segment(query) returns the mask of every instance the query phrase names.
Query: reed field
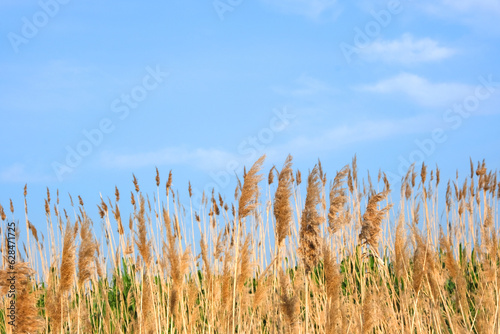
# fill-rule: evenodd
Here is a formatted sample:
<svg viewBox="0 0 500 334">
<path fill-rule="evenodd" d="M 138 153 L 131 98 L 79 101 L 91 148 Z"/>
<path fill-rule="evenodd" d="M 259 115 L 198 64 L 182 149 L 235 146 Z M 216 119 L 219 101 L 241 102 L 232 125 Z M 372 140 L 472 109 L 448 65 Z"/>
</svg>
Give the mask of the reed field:
<svg viewBox="0 0 500 334">
<path fill-rule="evenodd" d="M 358 175 L 356 160 L 337 170 L 324 170 L 319 161 L 308 171 L 295 170 L 290 155 L 282 165 L 263 171 L 264 155 L 240 176 L 234 194 L 227 198 L 215 192 L 204 194 L 201 206 L 193 204 L 191 184 L 183 189 L 172 189 L 172 172 L 166 177 L 152 174 L 151 180 L 140 180 L 158 186 L 154 193 L 143 193 L 134 175 L 129 189 L 102 197 L 98 216 L 89 217 L 83 200 L 78 196 L 72 197 L 70 207 L 60 207 L 58 191 L 47 192 L 45 203 L 47 235 L 42 235 L 30 221 L 26 199 L 23 207 L 15 207 L 11 202 L 0 205 L 2 266 L 0 272 L 0 333 L 397 333 L 500 333 L 500 252 L 497 208 L 500 194 L 496 171 L 488 169 L 485 162 L 470 162 L 470 172 L 442 181 L 438 167 L 412 166 L 397 186 L 390 183 L 383 171 L 364 177 Z M 9 247 L 9 222 L 16 223 L 16 248 Z M 15 304 L 15 327 L 9 326 L 10 304 Z M 15 297 L 9 296 L 11 272 L 15 272 Z M 15 252 L 15 265 L 8 260 Z"/>
</svg>

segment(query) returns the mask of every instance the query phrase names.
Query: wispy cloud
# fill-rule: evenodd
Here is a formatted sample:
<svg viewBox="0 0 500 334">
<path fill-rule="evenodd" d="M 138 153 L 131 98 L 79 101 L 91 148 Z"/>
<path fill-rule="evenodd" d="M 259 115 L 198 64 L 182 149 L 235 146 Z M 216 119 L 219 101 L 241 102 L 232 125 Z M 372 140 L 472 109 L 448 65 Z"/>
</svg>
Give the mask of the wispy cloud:
<svg viewBox="0 0 500 334">
<path fill-rule="evenodd" d="M 435 5 L 440 4 L 447 7 L 463 13 L 469 13 L 472 11 L 480 11 L 493 13 L 500 14 L 500 3 L 496 0 L 444 0 L 439 2 L 435 2 Z"/>
<path fill-rule="evenodd" d="M 11 0 L 4 0 L 0 3 L 0 7 L 25 7 L 29 5 L 29 3 L 23 1 Z"/>
<path fill-rule="evenodd" d="M 8 86 L 0 92 L 0 96 L 4 106 L 14 110 L 32 110 L 36 105 L 36 111 L 49 113 L 63 111 L 68 112 L 74 112 L 87 103 L 95 98 L 90 92 L 93 88 L 106 82 L 109 78 L 105 77 L 101 70 L 87 66 L 85 67 L 62 60 L 55 60 L 36 66 L 35 64 L 22 67 L 17 67 L 10 64 L 5 64 L 0 67 L 0 71 L 8 74 L 12 73 L 13 79 L 16 85 Z M 30 98 L 26 99 L 26 91 L 30 91 Z M 15 77 L 13 73 L 19 73 Z"/>
<path fill-rule="evenodd" d="M 299 98 L 313 96 L 318 94 L 331 93 L 335 93 L 339 91 L 327 83 L 319 79 L 313 77 L 306 74 L 303 74 L 295 80 L 293 87 L 274 87 L 273 90 L 278 93 L 284 95 L 292 97 Z"/>
<path fill-rule="evenodd" d="M 280 144 L 270 145 L 258 152 L 257 156 L 265 153 L 270 161 L 276 161 L 286 152 L 292 153 L 299 156 L 313 152 L 326 152 L 344 148 L 348 145 L 353 145 L 396 137 L 413 133 L 418 133 L 429 130 L 436 123 L 430 114 L 421 114 L 416 116 L 402 119 L 377 119 L 360 122 L 346 122 L 342 124 L 320 132 L 316 131 L 305 132 Z M 171 147 L 154 151 L 122 154 L 111 152 L 102 152 L 99 163 L 105 168 L 114 168 L 133 169 L 166 165 L 175 166 L 187 166 L 207 172 L 227 169 L 230 162 L 237 162 L 239 166 L 251 164 L 255 158 L 244 154 L 233 153 L 229 150 L 208 148 L 199 148 L 191 150 L 184 147 Z"/>
<path fill-rule="evenodd" d="M 340 14 L 341 10 L 336 0 L 260 0 L 263 2 L 285 13 L 289 14 L 293 14 L 302 15 L 307 17 L 311 19 L 317 19 L 321 16 L 329 14 L 331 18 L 335 18 Z"/>
<path fill-rule="evenodd" d="M 5 183 L 33 183 L 46 182 L 46 183 L 54 181 L 54 178 L 44 174 L 36 170 L 32 170 L 28 171 L 26 165 L 22 163 L 14 163 L 0 170 L 0 182 Z"/>
<path fill-rule="evenodd" d="M 400 39 L 392 40 L 377 40 L 366 47 L 361 49 L 361 57 L 370 61 L 383 61 L 389 63 L 411 64 L 416 63 L 438 61 L 450 57 L 456 53 L 456 50 L 439 45 L 439 42 L 429 38 L 416 39 L 410 34 L 404 34 Z"/>
<path fill-rule="evenodd" d="M 345 123 L 341 125 L 333 127 L 320 133 L 307 135 L 302 135 L 295 138 L 286 143 L 272 148 L 270 154 L 282 152 L 294 152 L 294 154 L 310 152 L 325 152 L 347 147 L 349 145 L 369 142 L 386 139 L 408 134 L 419 133 L 429 130 L 435 122 L 431 115 L 427 114 L 421 114 L 416 116 L 402 119 L 379 119 L 369 120 L 362 122 Z"/>
<path fill-rule="evenodd" d="M 424 0 L 416 5 L 419 6 L 427 13 L 436 17 L 445 19 L 467 25 L 475 28 L 479 28 L 482 32 L 493 33 L 497 34 L 500 33 L 500 27 L 497 23 L 500 15 L 500 2 L 497 0 L 442 0 L 438 1 L 432 0 Z"/>
<path fill-rule="evenodd" d="M 122 154 L 106 151 L 101 154 L 100 163 L 107 168 L 130 168 L 130 169 L 154 166 L 171 165 L 186 165 L 206 171 L 210 171 L 218 169 L 225 168 L 227 163 L 234 160 L 239 160 L 239 157 L 221 149 L 205 148 L 190 149 L 182 147 L 168 147 L 156 151 L 133 153 L 128 153 Z"/>
<path fill-rule="evenodd" d="M 452 82 L 444 83 L 437 83 L 431 82 L 424 78 L 414 74 L 408 73 L 402 73 L 391 78 L 382 80 L 374 84 L 357 87 L 361 90 L 369 92 L 385 94 L 400 93 L 405 95 L 413 100 L 420 105 L 428 107 L 442 107 L 447 106 L 457 100 L 462 99 L 473 91 L 473 87 L 466 85 Z"/>
</svg>

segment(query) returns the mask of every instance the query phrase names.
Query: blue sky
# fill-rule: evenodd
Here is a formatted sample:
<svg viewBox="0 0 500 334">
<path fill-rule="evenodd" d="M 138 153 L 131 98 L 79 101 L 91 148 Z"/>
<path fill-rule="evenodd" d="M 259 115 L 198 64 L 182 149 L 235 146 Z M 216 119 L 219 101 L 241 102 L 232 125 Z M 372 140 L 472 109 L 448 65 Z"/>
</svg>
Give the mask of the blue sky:
<svg viewBox="0 0 500 334">
<path fill-rule="evenodd" d="M 320 158 L 327 174 L 332 176 L 357 154 L 361 175 L 369 169 L 374 176 L 381 167 L 396 184 L 409 163 L 439 165 L 444 178 L 454 177 L 456 168 L 467 175 L 470 157 L 475 161 L 485 159 L 490 169 L 499 167 L 500 71 L 498 60 L 500 53 L 500 2 L 492 0 L 376 1 L 296 0 L 246 0 L 142 2 L 130 1 L 24 1 L 4 0 L 0 5 L 1 21 L 0 88 L 0 203 L 6 208 L 11 197 L 17 209 L 16 217 L 21 218 L 23 184 L 28 183 L 30 218 L 34 224 L 44 225 L 43 204 L 46 188 L 82 197 L 95 218 L 100 195 L 113 197 L 115 184 L 125 194 L 132 189 L 132 172 L 137 176 L 144 191 L 154 191 L 155 166 L 159 168 L 163 187 L 170 169 L 174 174 L 174 188 L 186 194 L 189 180 L 198 192 L 214 187 L 228 198 L 233 195 L 234 173 L 242 174 L 242 165 L 250 165 L 262 154 L 267 154 L 266 171 L 274 164 L 280 167 L 289 153 L 294 156 L 294 166 L 305 172 Z"/>
</svg>

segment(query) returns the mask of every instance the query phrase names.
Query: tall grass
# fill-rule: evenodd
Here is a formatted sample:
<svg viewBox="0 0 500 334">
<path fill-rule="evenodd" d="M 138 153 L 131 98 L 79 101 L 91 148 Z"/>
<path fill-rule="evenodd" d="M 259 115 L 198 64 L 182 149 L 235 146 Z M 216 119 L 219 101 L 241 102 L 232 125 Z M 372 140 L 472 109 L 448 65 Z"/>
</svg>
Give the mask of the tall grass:
<svg viewBox="0 0 500 334">
<path fill-rule="evenodd" d="M 443 205 L 439 201 L 440 172 L 437 168 L 429 172 L 424 164 L 418 172 L 412 165 L 397 190 L 393 189 L 384 173 L 380 172 L 375 185 L 369 174 L 366 180 L 359 180 L 355 159 L 339 171 L 329 183 L 320 162 L 310 170 L 303 185 L 300 171 L 293 172 L 292 159 L 289 155 L 281 170 L 272 167 L 263 185 L 262 156 L 240 179 L 232 202 L 215 193 L 204 194 L 201 206 L 183 205 L 172 188 L 172 172 L 164 188 L 158 171 L 155 178 L 157 190 L 152 199 L 141 192 L 138 180 L 133 176 L 134 187 L 126 203 L 117 188 L 113 200 L 101 201 L 98 207 L 100 217 L 88 217 L 82 198 L 67 211 L 59 206 L 59 193 L 53 203 L 48 190 L 45 202 L 48 237 L 42 239 L 29 219 L 25 200 L 26 247 L 17 247 L 16 281 L 17 333 L 414 333 L 491 333 L 500 331 L 500 252 L 497 207 L 500 193 L 495 172 L 489 171 L 484 163 L 471 164 L 471 173 L 463 180 L 456 179 L 447 183 Z M 5 314 L 11 300 L 6 296 L 9 271 L 6 224 L 15 218 L 16 211 L 10 201 L 8 212 L 0 205 L 2 268 L 0 272 L 0 332 L 13 333 Z M 99 221 L 101 241 L 94 235 Z M 122 217 L 121 208 L 130 211 L 130 217 Z M 397 204 L 392 202 L 392 193 L 400 198 Z M 191 197 L 191 184 L 187 190 Z"/>
</svg>

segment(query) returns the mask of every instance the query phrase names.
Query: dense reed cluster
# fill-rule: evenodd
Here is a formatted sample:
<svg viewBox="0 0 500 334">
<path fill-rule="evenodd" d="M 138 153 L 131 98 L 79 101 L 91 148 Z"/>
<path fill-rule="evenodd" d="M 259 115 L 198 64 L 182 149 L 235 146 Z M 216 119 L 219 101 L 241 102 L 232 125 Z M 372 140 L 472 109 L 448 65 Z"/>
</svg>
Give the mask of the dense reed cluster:
<svg viewBox="0 0 500 334">
<path fill-rule="evenodd" d="M 366 181 L 359 179 L 355 159 L 328 179 L 319 161 L 302 181 L 301 172 L 293 170 L 292 157 L 288 157 L 281 168 L 272 167 L 264 183 L 263 156 L 238 181 L 233 199 L 228 200 L 218 193 L 204 194 L 201 206 L 181 202 L 172 188 L 172 172 L 164 184 L 156 170 L 157 192 L 151 197 L 142 193 L 135 175 L 129 200 L 124 200 L 117 188 L 113 199 L 102 200 L 98 207 L 100 217 L 88 217 L 82 197 L 67 210 L 59 206 L 59 192 L 54 202 L 48 189 L 45 205 L 48 236 L 41 235 L 29 219 L 26 200 L 23 220 L 16 220 L 18 212 L 10 201 L 8 210 L 0 205 L 2 266 L 0 272 L 0 333 L 14 333 L 6 317 L 8 304 L 7 223 L 14 220 L 25 235 L 25 245 L 16 249 L 17 333 L 491 333 L 500 331 L 500 252 L 497 208 L 500 192 L 496 171 L 488 170 L 484 162 L 470 165 L 470 175 L 448 181 L 445 194 L 439 195 L 440 171 L 412 166 L 394 190 L 384 172 L 379 172 L 375 185 L 369 174 Z M 185 194 L 192 195 L 191 184 Z M 121 212 L 131 212 L 127 218 Z"/>
</svg>

